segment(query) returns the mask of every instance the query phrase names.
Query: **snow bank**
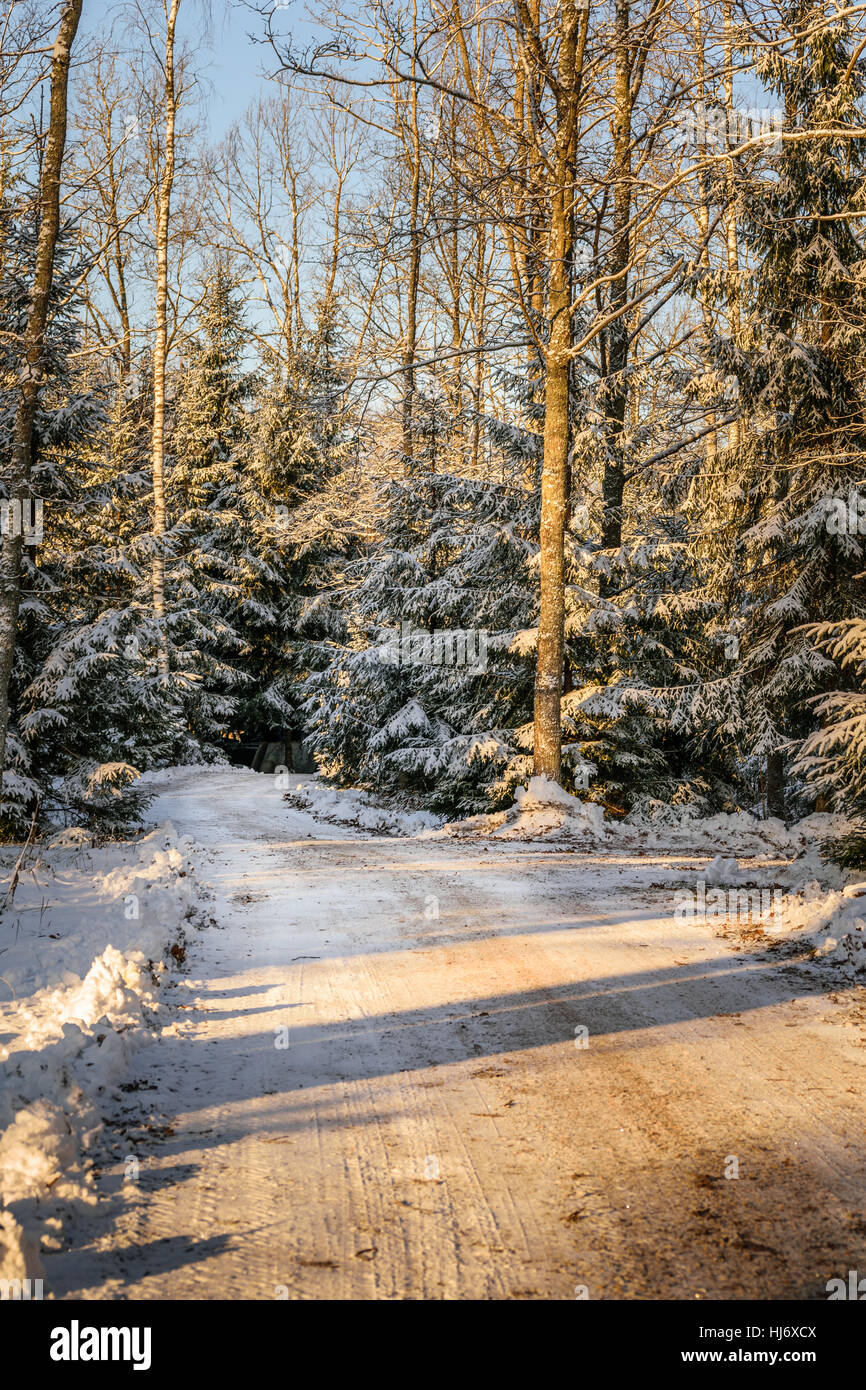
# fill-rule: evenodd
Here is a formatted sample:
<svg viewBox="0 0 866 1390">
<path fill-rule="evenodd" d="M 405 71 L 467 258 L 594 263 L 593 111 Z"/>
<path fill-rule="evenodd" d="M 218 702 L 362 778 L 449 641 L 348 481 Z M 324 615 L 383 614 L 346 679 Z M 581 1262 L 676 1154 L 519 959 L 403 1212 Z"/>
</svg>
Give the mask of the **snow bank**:
<svg viewBox="0 0 866 1390">
<path fill-rule="evenodd" d="M 861 871 L 850 871 L 823 860 L 814 844 L 807 852 L 775 872 L 774 876 L 784 893 L 779 921 L 771 924 L 771 934 L 785 936 L 815 950 L 818 955 L 841 967 L 847 976 L 866 973 L 866 875 Z"/>
<path fill-rule="evenodd" d="M 607 834 L 602 806 L 582 801 L 567 792 L 555 782 L 545 777 L 534 776 L 526 786 L 516 789 L 514 805 L 497 813 L 477 815 L 445 826 L 446 833 L 461 836 L 531 839 L 578 835 L 604 838 Z"/>
<path fill-rule="evenodd" d="M 395 806 L 386 807 L 376 801 L 367 793 L 355 790 L 337 790 L 316 781 L 300 782 L 284 795 L 284 800 L 297 809 L 306 811 L 319 820 L 352 827 L 376 834 L 411 837 L 435 830 L 443 824 L 445 818 L 425 811 L 407 811 Z"/>
<path fill-rule="evenodd" d="M 814 813 L 789 828 L 778 818 L 762 819 L 746 810 L 703 817 L 691 806 L 673 806 L 649 798 L 645 804 L 625 818 L 618 827 L 622 838 L 640 841 L 641 846 L 648 849 L 659 847 L 703 849 L 758 854 L 775 851 L 782 855 L 796 855 L 824 838 L 845 835 L 852 827 L 852 823 L 842 816 L 826 813 Z"/>
<path fill-rule="evenodd" d="M 598 803 L 582 801 L 548 779 L 534 776 L 526 787 L 517 789 L 513 806 L 496 813 L 479 815 L 445 825 L 443 833 L 459 836 L 515 838 L 590 837 L 603 840 L 624 850 L 634 848 L 649 852 L 687 850 L 694 853 L 794 856 L 823 839 L 847 833 L 852 823 L 838 815 L 814 814 L 789 828 L 780 819 L 763 819 L 744 811 L 702 817 L 694 807 L 676 806 L 650 799 L 623 820 L 605 819 L 603 808 Z"/>
<path fill-rule="evenodd" d="M 311 780 L 301 781 L 283 797 L 290 805 L 313 815 L 316 819 L 377 834 L 425 838 L 442 836 L 540 838 L 558 834 L 606 836 L 603 809 L 599 805 L 582 802 L 549 779 L 534 776 L 527 786 L 517 789 L 513 806 L 497 813 L 479 815 L 448 823 L 445 817 L 421 810 L 410 811 L 393 804 L 385 805 L 364 792 L 352 789 L 339 790 Z"/>
<path fill-rule="evenodd" d="M 740 865 L 736 858 L 718 854 L 703 872 L 695 877 L 695 884 L 701 879 L 707 888 L 737 889 L 752 888 L 772 890 L 772 909 L 758 918 L 762 931 L 771 938 L 787 940 L 842 969 L 849 978 L 866 973 L 866 875 L 861 871 L 847 871 L 822 859 L 818 846 L 814 844 L 790 863 L 775 866 L 760 863 Z M 805 821 L 791 831 L 799 832 Z"/>
<path fill-rule="evenodd" d="M 183 929 L 207 923 L 207 893 L 197 880 L 191 837 L 179 838 L 169 821 L 139 840 L 93 848 L 88 833 L 72 828 L 57 836 L 22 872 L 12 903 L 0 915 L 0 1150 L 0 1279 L 40 1276 L 39 1247 L 56 1248 L 64 1222 L 77 1205 L 95 1202 L 88 1154 L 99 1132 L 106 1103 L 116 1098 L 111 1091 L 127 1071 L 131 1051 L 153 1036 L 159 1022 L 158 982 L 182 955 Z M 14 846 L 2 851 L 3 866 L 10 871 L 19 851 Z"/>
</svg>

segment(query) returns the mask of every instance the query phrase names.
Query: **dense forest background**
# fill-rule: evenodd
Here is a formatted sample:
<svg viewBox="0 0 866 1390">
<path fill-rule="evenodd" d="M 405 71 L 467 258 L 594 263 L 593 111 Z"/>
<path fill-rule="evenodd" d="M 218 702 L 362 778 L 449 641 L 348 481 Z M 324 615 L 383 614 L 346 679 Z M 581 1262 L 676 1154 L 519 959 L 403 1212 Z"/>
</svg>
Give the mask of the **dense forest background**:
<svg viewBox="0 0 866 1390">
<path fill-rule="evenodd" d="M 138 0 L 136 6 L 4 0 L 0 36 L 0 445 L 3 464 L 3 553 L 0 574 L 0 754 L 3 833 L 18 837 L 34 816 L 96 822 L 109 834 L 134 824 L 144 802 L 139 773 L 170 764 L 213 760 L 278 732 L 306 740 L 328 779 L 393 794 L 455 816 L 502 805 L 534 771 L 619 815 L 652 799 L 709 810 L 743 807 L 785 817 L 831 807 L 862 812 L 866 798 L 866 454 L 866 6 L 733 0 L 409 0 L 321 6 L 238 4 L 263 66 L 259 96 L 216 145 L 203 118 L 209 13 L 197 0 Z"/>
</svg>

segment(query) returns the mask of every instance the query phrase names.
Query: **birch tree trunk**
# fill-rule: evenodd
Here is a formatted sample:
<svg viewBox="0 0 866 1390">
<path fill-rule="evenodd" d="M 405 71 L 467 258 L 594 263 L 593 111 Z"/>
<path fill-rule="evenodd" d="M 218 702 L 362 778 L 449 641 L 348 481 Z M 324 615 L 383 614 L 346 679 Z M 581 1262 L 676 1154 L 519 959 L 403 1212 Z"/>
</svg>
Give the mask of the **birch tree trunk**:
<svg viewBox="0 0 866 1390">
<path fill-rule="evenodd" d="M 418 86 L 413 80 L 410 95 L 410 125 L 408 133 L 408 147 L 410 163 L 409 233 L 409 251 L 407 280 L 406 329 L 402 355 L 403 375 L 402 419 L 402 452 L 407 460 L 414 459 L 414 424 L 416 383 L 417 313 L 421 261 L 422 235 L 419 220 L 421 181 L 421 153 L 418 123 Z"/>
<path fill-rule="evenodd" d="M 630 14 L 628 0 L 615 0 L 615 38 L 613 195 L 614 207 L 610 271 L 611 277 L 610 310 L 619 313 L 608 330 L 606 422 L 608 445 L 602 484 L 603 513 L 601 546 L 606 550 L 618 550 L 622 541 L 622 516 L 624 485 L 624 463 L 621 452 L 621 438 L 625 425 L 628 389 L 625 373 L 628 365 L 629 327 L 625 307 L 629 301 L 628 270 L 630 261 L 631 173 L 631 112 L 632 104 L 629 32 Z M 615 588 L 615 582 L 603 576 L 599 591 L 604 598 Z"/>
<path fill-rule="evenodd" d="M 156 221 L 156 246 L 157 262 L 153 372 L 154 403 L 152 433 L 153 509 L 153 531 L 157 552 L 154 556 L 152 570 L 153 610 L 160 632 L 157 654 L 157 669 L 160 676 L 167 676 L 169 671 L 168 644 L 165 626 L 166 611 L 165 556 L 162 545 L 166 530 L 165 470 L 165 387 L 167 344 L 168 242 L 175 163 L 175 128 L 177 109 L 174 62 L 175 31 L 180 0 L 172 0 L 167 15 L 164 67 L 164 96 L 165 142 L 163 170 L 157 194 Z"/>
<path fill-rule="evenodd" d="M 706 111 L 706 67 L 702 9 L 702 0 L 695 0 L 693 19 L 697 85 L 696 92 L 699 115 L 697 149 L 698 160 L 702 166 L 706 156 L 706 141 L 703 133 Z M 703 267 L 708 273 L 711 267 L 709 237 L 710 214 L 707 170 L 702 167 L 698 177 L 698 194 L 697 223 L 702 244 L 701 261 Z M 708 290 L 703 286 L 700 297 L 705 349 L 712 343 L 714 325 L 712 307 Z M 707 435 L 705 445 L 705 455 L 708 467 L 714 463 L 717 451 L 716 432 L 713 427 Z M 709 412 L 707 418 L 708 425 L 715 426 L 715 412 Z"/>
<path fill-rule="evenodd" d="M 9 489 L 10 498 L 24 498 L 32 471 L 34 426 L 44 369 L 43 358 L 56 246 L 60 223 L 60 186 L 67 132 L 68 80 L 71 51 L 81 16 L 82 0 L 65 0 L 51 59 L 49 126 L 44 150 L 40 185 L 39 220 L 35 267 L 23 344 L 19 383 L 20 392 L 14 424 L 12 466 Z M 9 717 L 9 690 L 14 657 L 20 599 L 22 536 L 4 535 L 0 563 L 0 787 L 4 768 Z"/>
</svg>

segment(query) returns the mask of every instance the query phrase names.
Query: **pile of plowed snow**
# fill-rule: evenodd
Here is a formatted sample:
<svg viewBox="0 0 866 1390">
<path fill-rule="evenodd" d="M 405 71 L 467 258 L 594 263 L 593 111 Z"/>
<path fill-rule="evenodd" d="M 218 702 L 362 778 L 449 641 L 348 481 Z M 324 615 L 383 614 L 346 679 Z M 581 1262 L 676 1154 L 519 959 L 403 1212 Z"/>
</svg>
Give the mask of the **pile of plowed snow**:
<svg viewBox="0 0 866 1390">
<path fill-rule="evenodd" d="M 724 918 L 747 919 L 750 926 L 759 926 L 763 934 L 774 939 L 783 938 L 814 951 L 818 959 L 830 962 L 850 978 L 866 972 L 866 873 L 844 869 L 824 859 L 815 844 L 791 862 L 772 865 L 758 861 L 739 864 L 736 858 L 719 855 L 696 877 L 686 890 L 700 900 L 703 918 L 711 923 Z"/>
<path fill-rule="evenodd" d="M 513 805 L 499 812 L 479 815 L 447 824 L 444 832 L 457 836 L 532 839 L 561 835 L 587 835 L 597 838 L 607 838 L 610 828 L 605 825 L 603 808 L 597 804 L 583 801 L 567 792 L 555 782 L 545 777 L 534 776 L 526 787 L 517 788 Z"/>
<path fill-rule="evenodd" d="M 54 1248 L 77 1205 L 95 1202 L 89 1159 L 106 1104 L 118 1098 L 113 1089 L 126 1073 L 131 1051 L 154 1036 L 159 1024 L 158 984 L 176 964 L 185 930 L 206 924 L 208 896 L 197 877 L 191 838 L 179 838 L 169 822 L 139 840 L 94 848 L 84 830 L 69 829 L 26 859 L 12 900 L 0 913 L 0 1173 L 0 1279 L 37 1278 L 41 1273 L 39 1247 Z M 7 846 L 1 854 L 7 885 L 0 892 L 2 906 L 19 849 Z"/>
</svg>

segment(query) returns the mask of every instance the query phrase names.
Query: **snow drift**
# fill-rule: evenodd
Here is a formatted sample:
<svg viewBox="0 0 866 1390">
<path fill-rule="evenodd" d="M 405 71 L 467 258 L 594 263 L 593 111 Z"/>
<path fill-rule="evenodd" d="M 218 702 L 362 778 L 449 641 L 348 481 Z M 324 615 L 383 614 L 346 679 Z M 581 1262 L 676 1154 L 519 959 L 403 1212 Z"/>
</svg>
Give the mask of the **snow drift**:
<svg viewBox="0 0 866 1390">
<path fill-rule="evenodd" d="M 13 900 L 0 915 L 0 1137 L 0 1279 L 32 1278 L 41 1275 L 40 1248 L 56 1248 L 67 1220 L 77 1206 L 95 1203 L 91 1154 L 107 1103 L 117 1098 L 114 1088 L 126 1073 L 131 1053 L 159 1029 L 158 985 L 179 958 L 185 928 L 207 923 L 207 892 L 197 880 L 191 837 L 179 838 L 170 822 L 138 840 L 93 848 L 87 833 L 75 828 L 62 832 L 22 873 Z M 3 855 L 8 868 L 19 852 L 12 846 Z"/>
</svg>

